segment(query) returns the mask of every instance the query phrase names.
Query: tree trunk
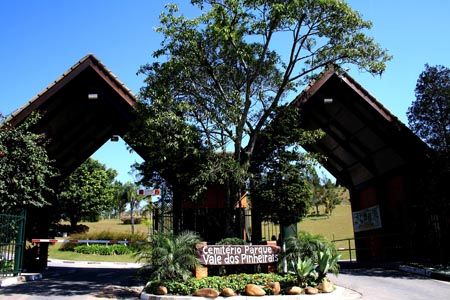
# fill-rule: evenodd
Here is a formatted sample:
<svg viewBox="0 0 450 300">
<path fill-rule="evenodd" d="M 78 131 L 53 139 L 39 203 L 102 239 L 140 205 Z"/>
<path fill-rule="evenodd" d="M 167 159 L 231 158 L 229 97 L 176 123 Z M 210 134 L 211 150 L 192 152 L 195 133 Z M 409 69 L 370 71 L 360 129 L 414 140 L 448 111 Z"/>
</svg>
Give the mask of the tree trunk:
<svg viewBox="0 0 450 300">
<path fill-rule="evenodd" d="M 135 230 L 134 225 L 134 199 L 132 199 L 130 203 L 130 214 L 131 228 L 131 232 L 133 235 Z"/>
<path fill-rule="evenodd" d="M 256 208 L 252 208 L 251 215 L 251 240 L 252 244 L 256 244 L 262 241 L 262 229 L 261 225 L 262 221 L 261 216 L 260 214 Z"/>
<path fill-rule="evenodd" d="M 77 216 L 74 216 L 70 217 L 70 224 L 71 230 L 73 233 L 76 229 L 77 223 L 79 222 L 79 218 Z"/>
</svg>

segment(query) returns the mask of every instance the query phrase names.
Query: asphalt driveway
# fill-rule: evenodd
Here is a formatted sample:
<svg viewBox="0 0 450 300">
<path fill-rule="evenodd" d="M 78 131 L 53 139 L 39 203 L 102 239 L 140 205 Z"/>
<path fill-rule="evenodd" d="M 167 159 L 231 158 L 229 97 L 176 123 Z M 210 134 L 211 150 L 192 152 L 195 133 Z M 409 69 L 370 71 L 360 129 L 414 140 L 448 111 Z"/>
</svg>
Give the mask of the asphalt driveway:
<svg viewBox="0 0 450 300">
<path fill-rule="evenodd" d="M 136 267 L 131 268 L 126 265 L 121 266 L 103 265 L 95 265 L 75 263 L 55 264 L 43 273 L 43 280 L 28 282 L 13 286 L 0 288 L 0 299 L 10 300 L 17 300 L 44 299 L 48 300 L 67 299 L 73 300 L 84 299 L 136 299 L 145 282 L 138 278 Z M 450 283 L 431 279 L 399 271 L 376 268 L 370 269 L 343 269 L 338 277 L 330 276 L 334 283 L 358 293 L 347 293 L 344 298 L 349 299 L 378 300 L 400 300 L 404 299 L 413 300 L 450 300 Z"/>
<path fill-rule="evenodd" d="M 395 270 L 388 270 L 380 268 L 372 268 L 370 269 L 353 269 L 341 270 L 341 274 L 337 277 L 331 276 L 333 282 L 343 287 L 356 291 L 362 295 L 361 299 L 368 300 L 426 300 L 430 299 L 437 300 L 450 300 L 450 283 Z"/>
<path fill-rule="evenodd" d="M 142 289 L 144 282 L 137 277 L 137 269 L 117 268 L 79 267 L 69 266 L 67 267 L 50 267 L 42 274 L 44 279 L 1 288 L 0 291 L 0 299 L 13 299 L 17 300 L 40 299 L 45 299 L 49 300 L 58 299 L 125 299 L 136 299 Z"/>
</svg>

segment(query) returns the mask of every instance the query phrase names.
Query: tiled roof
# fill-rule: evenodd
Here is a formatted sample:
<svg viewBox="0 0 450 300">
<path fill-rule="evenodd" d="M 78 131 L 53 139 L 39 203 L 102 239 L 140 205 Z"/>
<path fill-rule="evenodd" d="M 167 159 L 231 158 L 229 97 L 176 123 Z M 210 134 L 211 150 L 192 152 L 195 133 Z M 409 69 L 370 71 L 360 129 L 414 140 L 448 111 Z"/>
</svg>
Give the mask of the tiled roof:
<svg viewBox="0 0 450 300">
<path fill-rule="evenodd" d="M 9 115 L 5 122 L 10 122 L 28 107 L 34 104 L 43 96 L 58 85 L 60 83 L 64 81 L 65 79 L 79 68 L 85 69 L 87 67 L 91 65 L 95 65 L 99 67 L 100 71 L 102 72 L 112 80 L 125 94 L 136 102 L 136 97 L 129 88 L 126 87 L 125 84 L 120 81 L 117 76 L 110 71 L 103 63 L 92 54 L 88 54 L 81 59 L 71 67 L 57 79 L 40 92 L 30 100 L 18 109 Z"/>
</svg>

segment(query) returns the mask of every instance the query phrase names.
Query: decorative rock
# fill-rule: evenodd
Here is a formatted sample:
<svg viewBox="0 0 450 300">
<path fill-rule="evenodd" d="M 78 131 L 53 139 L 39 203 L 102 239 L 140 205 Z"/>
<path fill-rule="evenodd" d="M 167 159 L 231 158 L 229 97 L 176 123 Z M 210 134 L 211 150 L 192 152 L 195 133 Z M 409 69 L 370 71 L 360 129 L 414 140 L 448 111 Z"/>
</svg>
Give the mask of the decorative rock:
<svg viewBox="0 0 450 300">
<path fill-rule="evenodd" d="M 296 286 L 291 286 L 293 287 L 289 287 L 286 291 L 286 294 L 291 295 L 298 295 L 302 293 L 303 291 L 304 290 L 300 287 Z"/>
<path fill-rule="evenodd" d="M 263 296 L 266 294 L 264 290 L 261 287 L 254 284 L 247 284 L 245 287 L 245 294 L 249 296 Z"/>
<path fill-rule="evenodd" d="M 270 282 L 267 284 L 267 288 L 268 286 L 272 291 L 273 295 L 279 295 L 281 290 L 280 283 L 278 282 Z"/>
<path fill-rule="evenodd" d="M 319 284 L 317 288 L 323 292 L 325 293 L 329 293 L 334 291 L 334 288 L 332 283 L 326 280 L 323 281 L 323 282 Z"/>
<path fill-rule="evenodd" d="M 195 292 L 194 292 L 193 296 L 196 296 L 208 298 L 216 298 L 219 296 L 219 292 L 217 290 L 210 288 L 204 288 L 200 289 Z"/>
<path fill-rule="evenodd" d="M 318 294 L 318 289 L 313 287 L 306 287 L 305 289 L 305 293 L 308 294 L 313 295 Z"/>
<path fill-rule="evenodd" d="M 156 290 L 156 294 L 159 295 L 164 295 L 168 294 L 168 291 L 166 287 L 164 286 L 158 286 Z"/>
<path fill-rule="evenodd" d="M 227 297 L 236 296 L 236 294 L 234 290 L 230 288 L 224 288 L 221 293 L 222 296 Z"/>
</svg>

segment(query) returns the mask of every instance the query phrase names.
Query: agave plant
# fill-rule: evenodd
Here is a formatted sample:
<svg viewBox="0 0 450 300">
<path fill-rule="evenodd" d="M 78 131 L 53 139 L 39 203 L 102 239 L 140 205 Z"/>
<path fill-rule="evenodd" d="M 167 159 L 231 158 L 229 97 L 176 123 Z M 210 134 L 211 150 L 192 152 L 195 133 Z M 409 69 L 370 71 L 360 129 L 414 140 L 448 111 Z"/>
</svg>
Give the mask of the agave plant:
<svg viewBox="0 0 450 300">
<path fill-rule="evenodd" d="M 339 273 L 339 267 L 338 260 L 340 259 L 340 255 L 333 252 L 329 249 L 323 252 L 321 251 L 320 250 L 318 258 L 317 271 L 318 275 L 317 282 L 322 282 L 325 278 L 328 272 L 330 272 L 336 275 Z"/>
<path fill-rule="evenodd" d="M 299 258 L 295 264 L 292 260 L 291 263 L 291 268 L 289 268 L 297 277 L 297 282 L 299 286 L 307 286 L 309 282 L 316 279 L 317 277 L 317 273 L 315 270 L 317 265 L 309 258 L 307 258 L 303 260 Z"/>
<path fill-rule="evenodd" d="M 199 243 L 200 239 L 199 236 L 191 232 L 184 232 L 178 235 L 160 233 L 153 235 L 150 245 L 151 253 L 149 256 L 149 261 L 151 265 L 151 280 L 162 282 L 166 280 L 187 280 L 192 274 L 193 269 L 200 264 L 195 251 L 195 245 Z"/>
<path fill-rule="evenodd" d="M 297 237 L 293 237 L 286 240 L 286 249 L 281 256 L 281 261 L 286 262 L 288 271 L 297 275 L 299 285 L 301 285 L 309 280 L 318 283 L 322 282 L 328 272 L 334 273 L 336 276 L 339 271 L 338 261 L 340 257 L 338 254 L 334 245 L 321 236 L 301 232 Z M 278 267 L 283 268 L 284 264 L 282 263 Z"/>
</svg>

